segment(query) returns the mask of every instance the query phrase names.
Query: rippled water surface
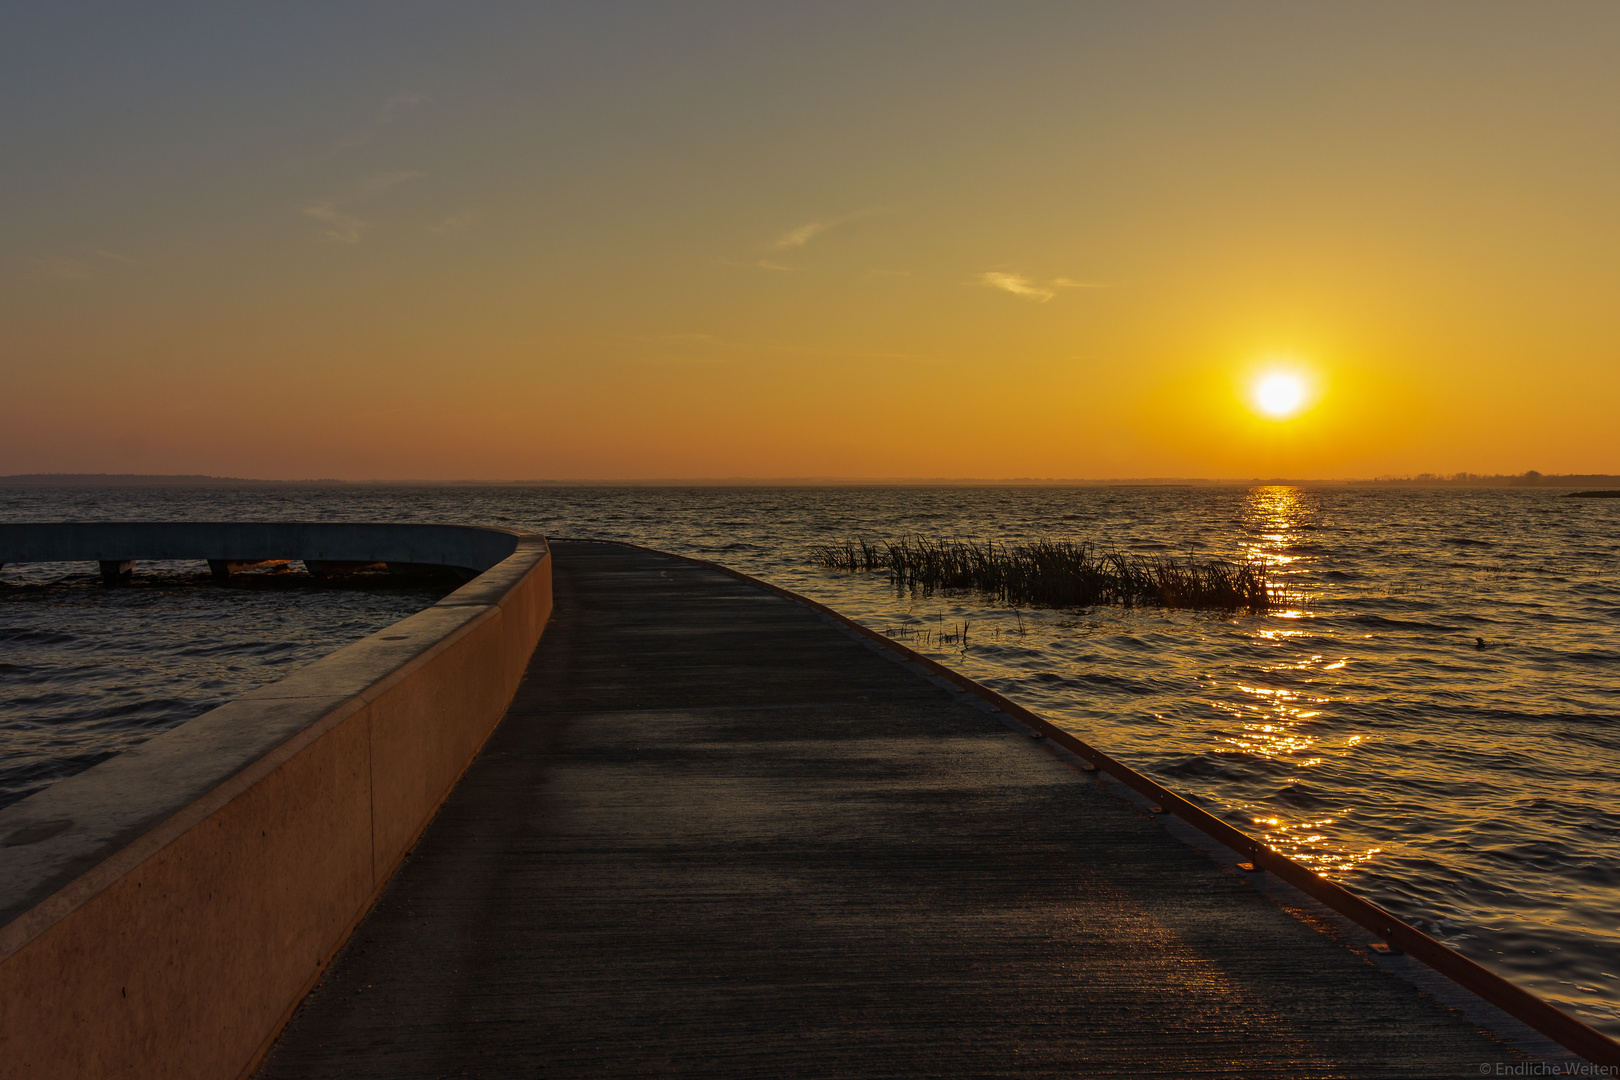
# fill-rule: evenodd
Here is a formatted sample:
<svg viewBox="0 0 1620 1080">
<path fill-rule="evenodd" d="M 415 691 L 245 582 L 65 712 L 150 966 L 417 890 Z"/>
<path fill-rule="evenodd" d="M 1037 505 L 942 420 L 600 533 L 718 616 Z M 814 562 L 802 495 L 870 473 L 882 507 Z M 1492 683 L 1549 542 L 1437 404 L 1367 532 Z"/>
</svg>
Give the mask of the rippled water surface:
<svg viewBox="0 0 1620 1080">
<path fill-rule="evenodd" d="M 814 597 L 990 684 L 1272 843 L 1613 1034 L 1620 1034 L 1620 517 L 1620 500 L 1573 500 L 1536 489 L 1148 488 L 518 488 L 0 491 L 0 516 L 7 520 L 232 519 L 452 521 L 535 529 L 549 535 L 621 539 L 715 559 Z M 0 768 L 57 774 L 64 748 L 83 766 L 432 602 L 436 596 L 374 591 L 225 589 L 179 579 L 107 590 L 83 568 L 6 568 L 0 575 Z M 1274 565 L 1299 602 L 1266 617 L 1106 608 L 1009 612 L 972 595 L 899 595 L 878 575 L 844 575 L 815 567 L 811 546 L 842 538 L 1076 539 L 1144 554 L 1259 557 Z"/>
<path fill-rule="evenodd" d="M 0 807 L 246 693 L 436 602 L 447 589 L 369 580 L 341 589 L 316 584 L 305 575 L 247 576 L 222 587 L 191 563 L 149 563 L 128 584 L 108 589 L 83 563 L 7 568 L 0 580 Z"/>
</svg>

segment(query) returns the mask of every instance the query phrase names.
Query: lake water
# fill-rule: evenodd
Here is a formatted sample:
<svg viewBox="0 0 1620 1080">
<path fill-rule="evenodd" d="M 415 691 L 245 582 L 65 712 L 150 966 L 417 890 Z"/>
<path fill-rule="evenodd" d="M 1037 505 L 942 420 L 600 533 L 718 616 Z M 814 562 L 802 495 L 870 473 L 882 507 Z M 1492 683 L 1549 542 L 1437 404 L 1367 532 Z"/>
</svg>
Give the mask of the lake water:
<svg viewBox="0 0 1620 1080">
<path fill-rule="evenodd" d="M 249 519 L 460 522 L 530 529 L 552 536 L 619 539 L 713 559 L 817 599 L 1001 691 L 1602 1029 L 1620 1036 L 1620 500 L 1577 500 L 1539 489 L 1202 488 L 347 488 L 0 491 L 0 520 Z M 0 800 L 18 797 L 434 602 L 433 589 L 321 589 L 293 578 L 255 588 L 214 586 L 192 568 L 174 565 L 130 588 L 106 588 L 84 565 L 0 570 Z M 830 539 L 914 536 L 1077 540 L 1134 553 L 1261 558 L 1272 564 L 1299 601 L 1267 616 L 1109 608 L 1010 612 L 974 596 L 897 594 L 881 575 L 847 575 L 816 567 L 811 548 Z M 967 646 L 938 640 L 967 623 Z"/>
</svg>

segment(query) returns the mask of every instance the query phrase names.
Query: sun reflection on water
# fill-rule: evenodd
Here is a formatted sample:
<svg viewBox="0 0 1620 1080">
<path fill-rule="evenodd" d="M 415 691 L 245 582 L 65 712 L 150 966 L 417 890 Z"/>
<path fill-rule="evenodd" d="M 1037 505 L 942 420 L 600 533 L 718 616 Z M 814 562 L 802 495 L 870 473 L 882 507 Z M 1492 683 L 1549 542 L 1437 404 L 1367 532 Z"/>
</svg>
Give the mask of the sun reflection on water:
<svg viewBox="0 0 1620 1080">
<path fill-rule="evenodd" d="M 1242 555 L 1265 565 L 1283 584 L 1291 606 L 1268 614 L 1268 624 L 1251 632 L 1260 661 L 1226 683 L 1207 704 L 1229 717 L 1233 727 L 1217 735 L 1225 753 L 1263 759 L 1295 769 L 1301 777 L 1332 758 L 1349 756 L 1364 745 L 1362 737 L 1337 735 L 1317 721 L 1332 714 L 1331 674 L 1345 668 L 1349 658 L 1310 648 L 1323 637 L 1309 626 L 1313 613 L 1305 587 L 1318 549 L 1312 540 L 1322 512 L 1318 497 L 1294 487 L 1276 485 L 1252 488 L 1239 511 Z M 1379 847 L 1350 848 L 1331 826 L 1354 810 L 1344 806 L 1333 816 L 1319 816 L 1304 807 L 1296 818 L 1269 801 L 1246 803 L 1233 808 L 1250 816 L 1253 830 L 1270 846 L 1329 877 L 1340 877 L 1379 854 Z M 1296 778 L 1285 789 L 1307 805 L 1313 799 Z"/>
<path fill-rule="evenodd" d="M 1252 489 L 1248 494 L 1240 514 L 1246 536 L 1241 542 L 1246 555 L 1275 568 L 1287 567 L 1299 561 L 1301 557 L 1289 550 L 1300 543 L 1302 533 L 1315 532 L 1320 511 L 1319 500 L 1310 493 L 1298 488 L 1283 486 L 1267 486 Z"/>
</svg>

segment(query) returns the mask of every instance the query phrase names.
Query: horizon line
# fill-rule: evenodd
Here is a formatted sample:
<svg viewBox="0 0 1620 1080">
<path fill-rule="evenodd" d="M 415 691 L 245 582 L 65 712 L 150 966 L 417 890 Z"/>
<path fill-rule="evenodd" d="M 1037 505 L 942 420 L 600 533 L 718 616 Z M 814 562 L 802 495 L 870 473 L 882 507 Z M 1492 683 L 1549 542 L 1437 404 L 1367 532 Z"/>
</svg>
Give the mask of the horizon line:
<svg viewBox="0 0 1620 1080">
<path fill-rule="evenodd" d="M 711 477 L 530 478 L 384 479 L 230 477 L 207 474 L 81 473 L 25 473 L 0 476 L 0 487 L 103 486 L 126 487 L 144 486 L 211 487 L 234 485 L 257 486 L 568 487 L 692 487 L 1027 486 L 1285 486 L 1318 485 L 1509 486 L 1582 486 L 1593 483 L 1620 482 L 1620 474 L 1596 473 L 1543 474 L 1532 470 L 1520 474 L 1430 473 L 1368 477 L 974 477 L 863 477 L 831 476 L 762 477 L 739 476 Z"/>
</svg>

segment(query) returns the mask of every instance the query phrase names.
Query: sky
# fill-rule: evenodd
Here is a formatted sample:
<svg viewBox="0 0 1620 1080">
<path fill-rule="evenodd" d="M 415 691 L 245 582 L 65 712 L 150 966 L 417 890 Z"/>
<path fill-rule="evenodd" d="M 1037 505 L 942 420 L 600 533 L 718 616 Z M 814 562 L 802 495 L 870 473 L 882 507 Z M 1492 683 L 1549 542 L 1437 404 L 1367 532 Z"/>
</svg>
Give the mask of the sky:
<svg viewBox="0 0 1620 1080">
<path fill-rule="evenodd" d="M 1620 5 L 1604 2 L 1258 3 L 621 3 L 12 3 L 0 17 L 0 472 L 198 473 L 263 478 L 385 479 L 1366 477 L 1424 472 L 1620 472 Z M 1258 385 L 1282 373 L 1300 402 L 1282 418 L 1257 407 Z"/>
</svg>

